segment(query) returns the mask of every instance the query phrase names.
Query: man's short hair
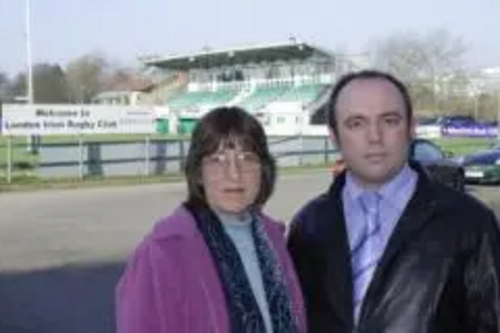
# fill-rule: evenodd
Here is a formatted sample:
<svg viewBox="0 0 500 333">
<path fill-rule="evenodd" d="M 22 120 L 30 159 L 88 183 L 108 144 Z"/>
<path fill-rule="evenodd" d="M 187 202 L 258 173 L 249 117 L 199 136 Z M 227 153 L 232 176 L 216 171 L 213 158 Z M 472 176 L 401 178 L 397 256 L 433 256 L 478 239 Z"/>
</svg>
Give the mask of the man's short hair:
<svg viewBox="0 0 500 333">
<path fill-rule="evenodd" d="M 336 133 L 337 132 L 336 111 L 337 102 L 340 94 L 346 86 L 355 81 L 362 80 L 383 80 L 392 84 L 400 93 L 404 103 L 407 117 L 409 124 L 413 114 L 413 107 L 410 95 L 408 89 L 405 84 L 393 75 L 389 73 L 377 70 L 361 70 L 363 71 L 351 72 L 346 74 L 337 81 L 332 91 L 326 106 L 327 125 Z"/>
</svg>

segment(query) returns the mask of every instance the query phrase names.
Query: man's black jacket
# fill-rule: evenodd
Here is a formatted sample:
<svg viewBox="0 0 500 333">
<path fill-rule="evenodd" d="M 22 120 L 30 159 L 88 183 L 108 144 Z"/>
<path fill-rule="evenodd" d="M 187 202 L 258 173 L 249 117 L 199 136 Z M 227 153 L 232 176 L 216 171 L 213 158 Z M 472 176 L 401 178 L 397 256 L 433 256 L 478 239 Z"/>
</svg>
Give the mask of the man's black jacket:
<svg viewBox="0 0 500 333">
<path fill-rule="evenodd" d="M 288 243 L 302 286 L 306 302 L 310 333 L 322 332 L 341 333 L 361 332 L 365 333 L 490 332 L 500 332 L 500 235 L 494 213 L 479 201 L 464 193 L 459 192 L 431 180 L 418 165 L 413 165 L 419 176 L 416 190 L 398 223 L 391 237 L 368 290 L 361 311 L 359 325 L 355 328 L 353 316 L 352 284 L 349 245 L 341 198 L 342 189 L 345 182 L 345 173 L 337 178 L 328 192 L 314 199 L 299 212 L 292 222 Z"/>
</svg>

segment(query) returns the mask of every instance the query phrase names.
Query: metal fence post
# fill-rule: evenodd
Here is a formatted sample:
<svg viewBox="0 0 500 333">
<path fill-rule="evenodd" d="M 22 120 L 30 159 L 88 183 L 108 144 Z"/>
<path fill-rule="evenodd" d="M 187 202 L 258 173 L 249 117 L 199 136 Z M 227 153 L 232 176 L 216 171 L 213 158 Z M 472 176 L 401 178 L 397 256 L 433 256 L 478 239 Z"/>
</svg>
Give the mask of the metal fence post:
<svg viewBox="0 0 500 333">
<path fill-rule="evenodd" d="M 84 149 L 83 136 L 80 134 L 78 138 L 79 159 L 79 180 L 82 180 L 84 176 Z"/>
<path fill-rule="evenodd" d="M 299 161 L 299 165 L 300 167 L 304 165 L 304 160 L 303 162 L 305 149 L 304 144 L 304 139 L 302 134 L 299 134 L 299 140 L 300 150 Z"/>
<path fill-rule="evenodd" d="M 7 138 L 7 172 L 6 176 L 7 178 L 7 182 L 9 185 L 12 181 L 12 172 L 13 166 L 12 155 L 13 157 L 12 150 L 12 138 L 13 137 L 9 136 Z"/>
<path fill-rule="evenodd" d="M 329 161 L 329 156 L 328 137 L 324 137 L 324 161 L 325 165 L 327 165 Z"/>
<path fill-rule="evenodd" d="M 144 165 L 145 171 L 144 169 L 144 174 L 145 176 L 149 176 L 150 172 L 149 173 L 150 165 L 150 136 L 148 135 L 146 135 L 145 140 L 145 144 Z"/>
<path fill-rule="evenodd" d="M 184 170 L 185 156 L 185 147 L 184 145 L 185 143 L 183 138 L 180 138 L 178 142 L 179 142 L 179 172 L 182 172 L 183 168 Z"/>
</svg>

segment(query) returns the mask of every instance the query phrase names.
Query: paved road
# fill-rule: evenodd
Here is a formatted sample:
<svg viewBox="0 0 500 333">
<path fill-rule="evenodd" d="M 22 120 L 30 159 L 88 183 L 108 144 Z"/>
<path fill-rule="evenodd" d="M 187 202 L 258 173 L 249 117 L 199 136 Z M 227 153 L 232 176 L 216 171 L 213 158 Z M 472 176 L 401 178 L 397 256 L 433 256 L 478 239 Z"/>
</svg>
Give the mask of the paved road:
<svg viewBox="0 0 500 333">
<path fill-rule="evenodd" d="M 0 333 L 101 333 L 114 332 L 113 315 L 113 295 L 114 287 L 123 267 L 124 259 L 145 233 L 149 231 L 155 220 L 171 211 L 185 196 L 184 184 L 160 184 L 129 187 L 24 193 L 0 194 Z M 313 173 L 285 177 L 279 181 L 276 194 L 268 205 L 268 213 L 287 221 L 305 201 L 326 188 L 329 175 Z M 477 195 L 496 208 L 500 217 L 500 192 L 498 188 L 471 188 L 471 193 Z"/>
</svg>

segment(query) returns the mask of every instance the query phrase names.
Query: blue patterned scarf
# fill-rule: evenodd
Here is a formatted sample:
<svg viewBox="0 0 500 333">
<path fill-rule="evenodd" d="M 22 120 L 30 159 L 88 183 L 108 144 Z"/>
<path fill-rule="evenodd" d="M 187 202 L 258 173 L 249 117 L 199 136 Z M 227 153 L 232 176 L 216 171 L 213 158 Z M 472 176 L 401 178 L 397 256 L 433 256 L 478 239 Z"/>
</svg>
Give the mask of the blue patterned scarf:
<svg viewBox="0 0 500 333">
<path fill-rule="evenodd" d="M 241 259 L 236 248 L 231 239 L 226 233 L 217 215 L 208 208 L 192 207 L 186 204 L 186 208 L 193 214 L 198 228 L 202 235 L 214 259 L 215 263 L 223 289 L 229 313 L 231 332 L 236 333 L 261 333 L 266 332 L 264 320 L 257 302 L 255 298 Z M 291 301 L 286 283 L 284 269 L 277 258 L 277 254 L 272 250 L 270 241 L 265 231 L 262 221 L 253 213 L 252 226 L 252 231 L 261 271 L 273 329 L 273 333 L 292 333 L 297 332 L 297 321 L 293 314 Z"/>
</svg>

